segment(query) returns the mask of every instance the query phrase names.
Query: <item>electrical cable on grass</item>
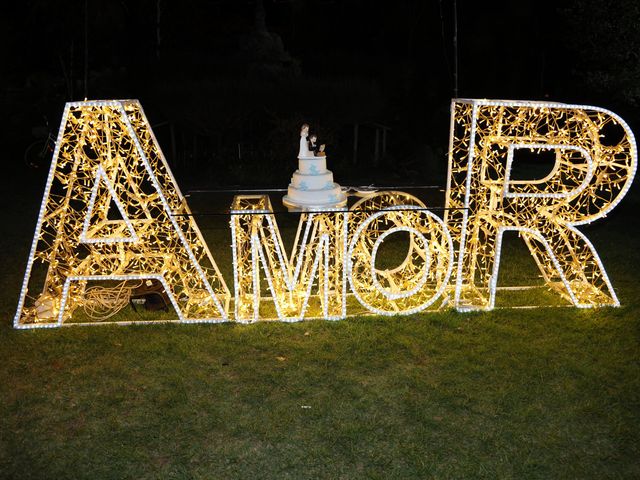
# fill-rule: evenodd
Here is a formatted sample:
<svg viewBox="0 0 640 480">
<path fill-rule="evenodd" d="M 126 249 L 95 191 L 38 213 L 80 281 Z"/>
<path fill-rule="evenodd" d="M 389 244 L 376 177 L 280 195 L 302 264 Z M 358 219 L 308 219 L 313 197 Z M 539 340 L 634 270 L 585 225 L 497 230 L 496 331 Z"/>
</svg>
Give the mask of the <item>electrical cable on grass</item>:
<svg viewBox="0 0 640 480">
<path fill-rule="evenodd" d="M 140 287 L 142 283 L 132 286 L 127 286 L 127 281 L 122 281 L 114 287 L 95 286 L 88 288 L 85 292 L 85 299 L 83 306 L 85 314 L 94 321 L 104 321 L 110 318 L 119 312 L 129 304 L 133 290 Z"/>
</svg>

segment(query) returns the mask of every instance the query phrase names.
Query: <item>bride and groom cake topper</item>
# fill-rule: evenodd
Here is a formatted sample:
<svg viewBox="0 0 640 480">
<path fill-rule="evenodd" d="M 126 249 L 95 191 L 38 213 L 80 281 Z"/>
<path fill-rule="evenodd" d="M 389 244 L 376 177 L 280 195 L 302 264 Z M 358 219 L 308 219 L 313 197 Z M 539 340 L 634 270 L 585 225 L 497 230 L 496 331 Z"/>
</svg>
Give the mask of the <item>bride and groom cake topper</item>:
<svg viewBox="0 0 640 480">
<path fill-rule="evenodd" d="M 317 135 L 309 135 L 309 125 L 305 123 L 301 126 L 298 159 L 298 168 L 294 173 L 288 188 L 287 194 L 283 199 L 283 203 L 291 210 L 313 210 L 346 206 L 347 198 L 341 187 L 333 181 L 333 173 L 326 168 L 326 155 L 324 151 L 324 144 L 316 147 Z"/>
<path fill-rule="evenodd" d="M 311 157 L 318 156 L 322 157 L 326 156 L 325 149 L 325 144 L 317 145 L 317 134 L 309 134 L 309 125 L 305 123 L 302 126 L 300 132 L 300 147 L 298 157 Z"/>
</svg>

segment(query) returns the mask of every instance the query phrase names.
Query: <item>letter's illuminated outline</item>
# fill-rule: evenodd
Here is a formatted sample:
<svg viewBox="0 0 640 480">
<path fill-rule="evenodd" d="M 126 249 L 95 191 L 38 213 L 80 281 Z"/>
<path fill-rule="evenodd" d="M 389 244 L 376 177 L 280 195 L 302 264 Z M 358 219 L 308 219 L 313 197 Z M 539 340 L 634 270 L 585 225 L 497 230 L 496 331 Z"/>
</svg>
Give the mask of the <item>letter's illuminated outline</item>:
<svg viewBox="0 0 640 480">
<path fill-rule="evenodd" d="M 317 280 L 321 314 L 322 318 L 336 320 L 346 317 L 346 302 L 345 257 L 347 238 L 347 227 L 348 211 L 342 207 L 315 212 L 306 212 L 301 214 L 291 258 L 287 257 L 268 195 L 240 195 L 235 197 L 231 212 L 232 216 L 231 223 L 235 297 L 235 317 L 237 321 L 250 322 L 259 320 L 261 299 L 260 284 L 260 270 L 264 272 L 276 311 L 278 319 L 285 321 L 297 321 L 305 318 L 314 281 Z"/>
<path fill-rule="evenodd" d="M 226 321 L 230 294 L 163 156 L 138 101 L 69 102 L 65 108 L 33 240 L 14 323 L 15 328 L 53 327 L 64 325 L 75 308 L 81 305 L 87 281 L 155 279 L 162 284 L 181 322 Z M 34 306 L 27 304 L 33 266 L 37 259 L 46 266 L 46 279 Z M 108 220 L 107 215 L 110 200 L 115 202 L 124 220 Z M 37 307 L 39 298 L 49 302 L 46 315 Z"/>
<path fill-rule="evenodd" d="M 453 100 L 452 105 L 446 221 L 458 250 L 456 274 L 455 303 L 459 310 L 492 309 L 495 302 L 502 236 L 508 230 L 518 231 L 525 241 L 547 284 L 578 307 L 618 306 L 619 302 L 596 250 L 588 239 L 575 228 L 605 216 L 623 198 L 631 184 L 637 167 L 636 143 L 630 128 L 619 116 L 603 108 L 555 103 L 478 100 Z M 555 150 L 556 163 L 551 173 L 543 179 L 532 181 L 510 181 L 514 149 Z M 621 128 L 623 135 L 614 146 L 603 143 L 606 128 Z"/>
<path fill-rule="evenodd" d="M 351 227 L 354 231 L 351 235 L 348 254 L 349 262 L 348 276 L 352 291 L 360 303 L 372 312 L 383 315 L 412 314 L 426 309 L 439 299 L 448 285 L 454 262 L 452 240 L 443 221 L 429 211 L 419 199 L 406 193 L 390 191 L 376 193 L 356 203 L 351 210 Z M 376 269 L 376 258 L 380 246 L 390 234 L 407 231 L 409 238 L 408 251 L 404 260 L 395 268 L 388 270 Z"/>
</svg>

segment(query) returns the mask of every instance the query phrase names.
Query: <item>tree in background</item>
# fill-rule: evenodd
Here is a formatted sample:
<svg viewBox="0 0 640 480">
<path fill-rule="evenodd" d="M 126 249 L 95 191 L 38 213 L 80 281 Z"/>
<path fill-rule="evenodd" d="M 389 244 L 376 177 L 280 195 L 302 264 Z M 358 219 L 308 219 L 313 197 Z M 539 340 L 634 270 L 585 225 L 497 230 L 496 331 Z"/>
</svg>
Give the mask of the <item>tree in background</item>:
<svg viewBox="0 0 640 480">
<path fill-rule="evenodd" d="M 588 97 L 594 97 L 593 101 L 610 101 L 628 107 L 634 107 L 640 105 L 640 3 L 636 0 L 619 0 L 615 2 L 604 0 L 574 0 L 569 7 L 562 11 L 566 24 L 565 36 L 567 49 L 572 59 L 574 79 Z"/>
</svg>

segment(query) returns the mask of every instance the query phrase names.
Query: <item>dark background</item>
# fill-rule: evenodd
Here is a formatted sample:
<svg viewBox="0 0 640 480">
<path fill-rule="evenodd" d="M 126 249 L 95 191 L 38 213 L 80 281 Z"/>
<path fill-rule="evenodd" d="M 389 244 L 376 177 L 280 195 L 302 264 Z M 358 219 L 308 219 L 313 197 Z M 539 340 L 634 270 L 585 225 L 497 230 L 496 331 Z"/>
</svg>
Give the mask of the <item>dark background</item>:
<svg viewBox="0 0 640 480">
<path fill-rule="evenodd" d="M 419 0 L 368 1 L 364 0 L 230 0 L 195 1 L 161 0 L 32 0 L 4 6 L 0 27 L 2 39 L 0 87 L 3 114 L 0 119 L 6 180 L 42 187 L 43 170 L 26 167 L 23 154 L 34 141 L 57 131 L 65 101 L 85 99 L 137 98 L 142 102 L 170 165 L 185 188 L 242 185 L 285 187 L 296 165 L 299 125 L 307 121 L 327 146 L 329 165 L 341 184 L 444 184 L 451 97 L 548 100 L 595 105 L 612 109 L 635 127 L 640 117 L 637 108 L 640 97 L 640 3 L 635 0 L 509 1 Z M 358 131 L 357 154 L 353 150 L 356 124 Z M 458 38 L 454 49 L 454 27 L 457 23 Z M 382 131 L 387 131 L 384 151 Z"/>
</svg>

